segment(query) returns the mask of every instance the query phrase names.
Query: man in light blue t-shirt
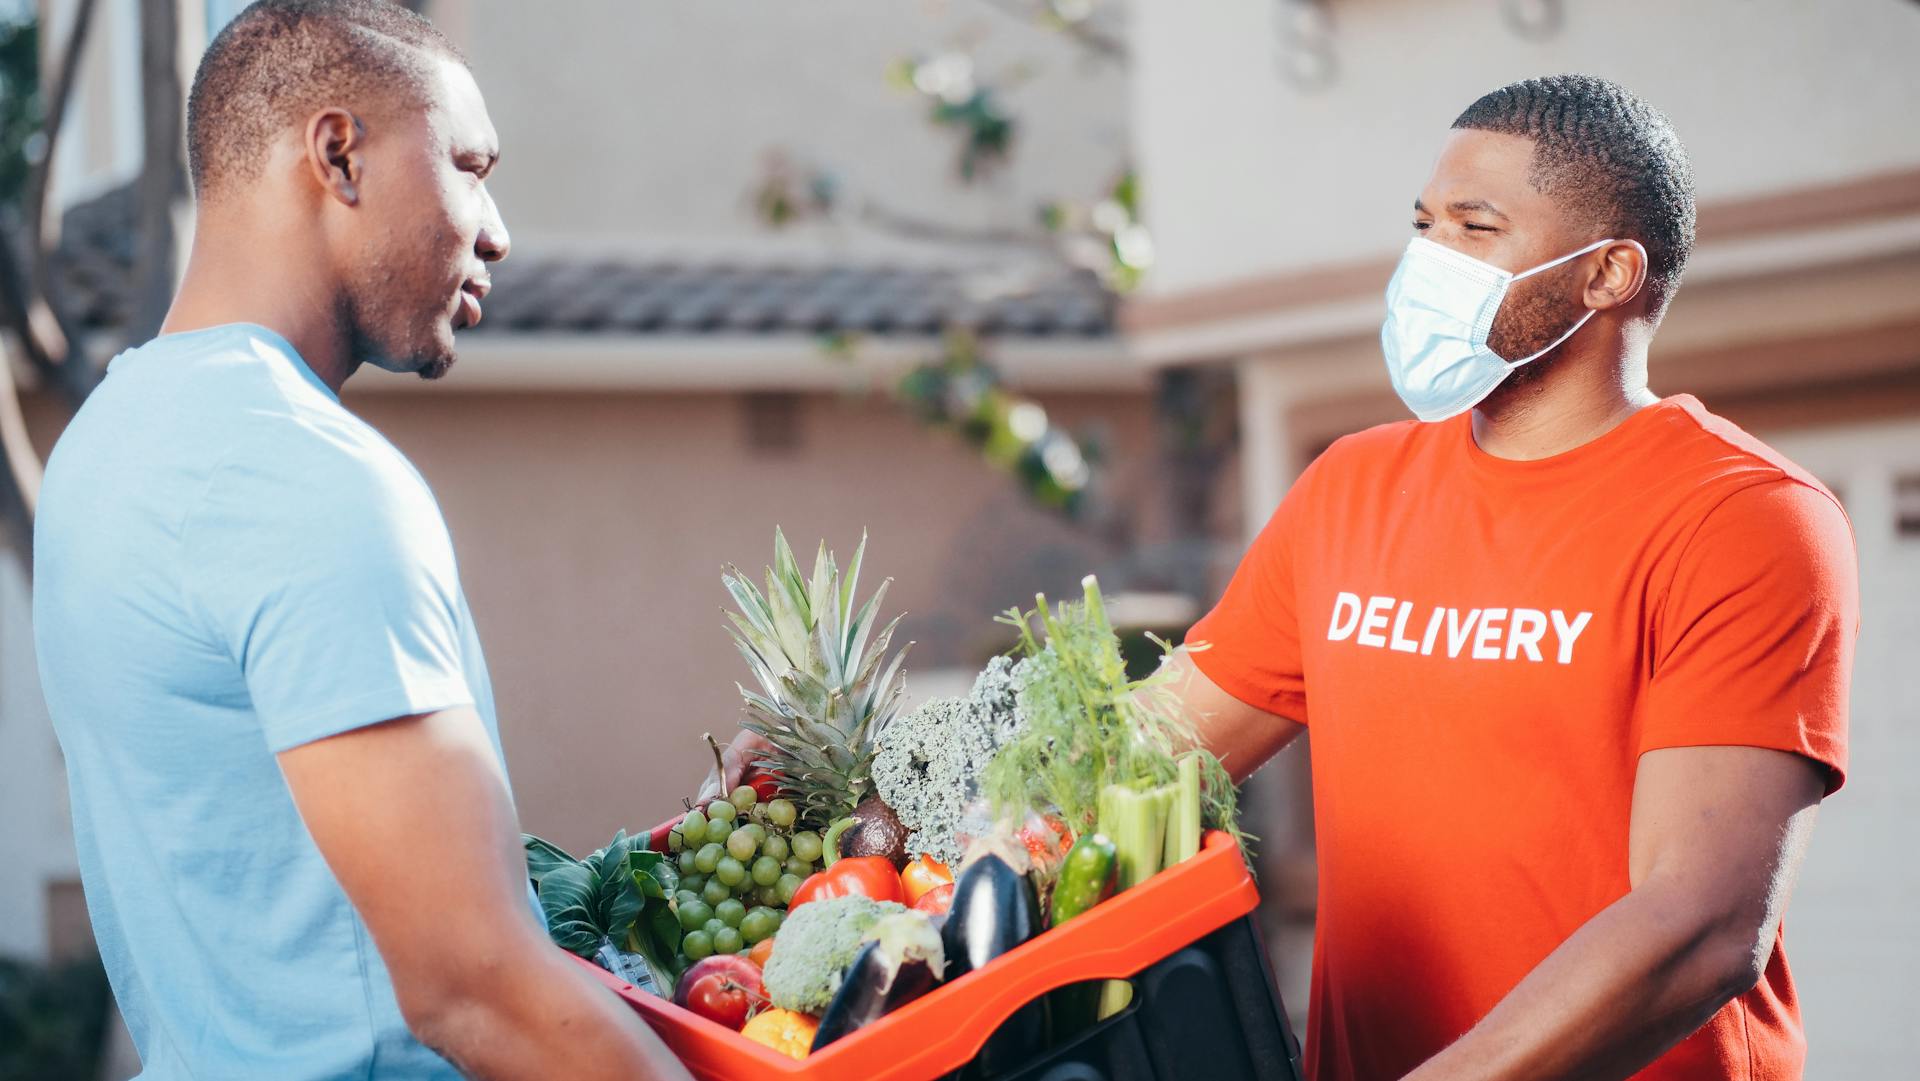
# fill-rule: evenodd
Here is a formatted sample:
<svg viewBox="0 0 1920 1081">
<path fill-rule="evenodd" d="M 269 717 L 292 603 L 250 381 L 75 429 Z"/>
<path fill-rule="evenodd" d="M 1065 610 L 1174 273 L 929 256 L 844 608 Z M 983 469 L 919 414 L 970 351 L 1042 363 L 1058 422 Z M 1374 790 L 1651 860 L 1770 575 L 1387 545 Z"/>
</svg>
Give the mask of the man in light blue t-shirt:
<svg viewBox="0 0 1920 1081">
<path fill-rule="evenodd" d="M 452 329 L 478 321 L 490 262 L 505 258 L 509 239 L 484 185 L 498 148 L 478 87 L 452 47 L 425 19 L 381 0 L 267 0 L 244 11 L 208 48 L 189 98 L 188 138 L 198 215 L 190 264 L 160 338 L 120 355 L 60 440 L 48 465 L 35 532 L 35 627 L 45 692 L 66 757 L 81 867 L 94 933 L 149 1079 L 441 1078 L 683 1078 L 687 1075 L 635 1016 L 550 944 L 532 906 L 481 647 L 459 584 L 453 545 L 428 485 L 396 449 L 339 403 L 340 386 L 363 362 L 436 379 L 454 363 Z"/>
</svg>

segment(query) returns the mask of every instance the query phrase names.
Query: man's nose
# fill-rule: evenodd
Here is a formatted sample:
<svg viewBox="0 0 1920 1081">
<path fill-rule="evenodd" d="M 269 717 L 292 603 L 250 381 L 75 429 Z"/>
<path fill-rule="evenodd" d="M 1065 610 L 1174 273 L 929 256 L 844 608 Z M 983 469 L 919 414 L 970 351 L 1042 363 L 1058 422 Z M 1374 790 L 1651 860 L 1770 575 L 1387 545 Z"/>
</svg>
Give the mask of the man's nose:
<svg viewBox="0 0 1920 1081">
<path fill-rule="evenodd" d="M 485 262 L 497 262 L 506 258 L 510 248 L 510 235 L 489 192 L 486 196 L 488 214 L 476 237 L 475 251 Z"/>
</svg>

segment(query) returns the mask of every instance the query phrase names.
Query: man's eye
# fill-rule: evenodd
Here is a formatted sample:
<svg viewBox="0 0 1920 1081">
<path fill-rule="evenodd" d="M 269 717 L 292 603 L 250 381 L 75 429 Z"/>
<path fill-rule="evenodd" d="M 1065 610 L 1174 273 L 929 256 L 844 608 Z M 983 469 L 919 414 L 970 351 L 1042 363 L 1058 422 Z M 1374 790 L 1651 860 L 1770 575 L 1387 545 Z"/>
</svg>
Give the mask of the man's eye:
<svg viewBox="0 0 1920 1081">
<path fill-rule="evenodd" d="M 1430 223 L 1416 220 L 1412 223 L 1415 230 L 1422 232 L 1427 231 L 1430 227 Z"/>
<path fill-rule="evenodd" d="M 1465 227 L 1468 231 L 1489 232 L 1496 232 L 1499 230 L 1495 227 L 1471 222 L 1466 224 Z"/>
</svg>

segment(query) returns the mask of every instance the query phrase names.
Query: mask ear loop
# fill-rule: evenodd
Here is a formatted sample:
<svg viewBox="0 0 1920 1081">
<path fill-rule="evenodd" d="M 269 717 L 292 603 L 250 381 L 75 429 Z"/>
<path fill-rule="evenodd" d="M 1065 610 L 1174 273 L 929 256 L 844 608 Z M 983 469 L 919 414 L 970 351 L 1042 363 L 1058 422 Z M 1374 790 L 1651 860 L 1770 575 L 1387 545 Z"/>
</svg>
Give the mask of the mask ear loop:
<svg viewBox="0 0 1920 1081">
<path fill-rule="evenodd" d="M 1589 308 L 1566 332 L 1542 349 L 1524 358 L 1506 362 L 1510 372 L 1547 354 L 1569 339 L 1597 313 L 1597 309 Z M 1605 239 L 1514 276 L 1511 280 L 1515 281 L 1565 263 L 1612 243 L 1618 242 L 1617 238 Z M 1629 240 L 1635 247 L 1640 248 L 1644 258 L 1645 250 L 1638 242 Z"/>
<path fill-rule="evenodd" d="M 1572 337 L 1591 317 L 1597 313 L 1597 309 L 1588 308 L 1586 312 L 1573 326 L 1547 346 L 1533 354 L 1517 360 L 1506 362 L 1510 371 L 1517 369 L 1543 356 L 1559 346 Z"/>
<path fill-rule="evenodd" d="M 1509 281 L 1517 281 L 1555 267 L 1592 252 L 1606 245 L 1618 242 L 1616 238 L 1606 238 L 1555 259 L 1514 275 Z"/>
</svg>

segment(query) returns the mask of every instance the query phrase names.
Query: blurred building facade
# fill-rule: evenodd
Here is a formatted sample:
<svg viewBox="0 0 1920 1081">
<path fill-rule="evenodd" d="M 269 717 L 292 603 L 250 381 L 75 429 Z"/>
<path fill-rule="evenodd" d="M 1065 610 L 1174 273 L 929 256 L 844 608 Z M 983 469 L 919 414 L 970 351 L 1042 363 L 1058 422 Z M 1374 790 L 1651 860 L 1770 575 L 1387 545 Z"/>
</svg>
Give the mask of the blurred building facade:
<svg viewBox="0 0 1920 1081">
<path fill-rule="evenodd" d="M 1655 389 L 1692 392 L 1813 468 L 1845 497 L 1859 537 L 1867 601 L 1856 690 L 1853 780 L 1824 816 L 1788 922 L 1819 1078 L 1901 1077 L 1915 1038 L 1896 1016 L 1919 948 L 1900 918 L 1920 874 L 1900 844 L 1903 820 L 1920 811 L 1920 697 L 1896 666 L 1920 638 L 1920 132 L 1912 123 L 1920 7 L 1905 0 L 1511 3 L 1506 0 L 1128 0 L 1121 63 L 975 0 L 886 5 L 827 0 L 796 9 L 582 3 L 554 6 L 443 0 L 426 8 L 471 59 L 505 149 L 492 189 L 514 234 L 514 251 L 453 375 L 435 386 L 371 371 L 349 383 L 345 399 L 417 463 L 444 506 L 494 674 L 509 765 L 525 826 L 576 850 L 667 815 L 706 768 L 699 733 L 733 728 L 741 666 L 722 633 L 721 565 L 762 566 L 777 524 L 798 547 L 825 539 L 844 556 L 867 529 L 872 580 L 891 575 L 915 696 L 948 692 L 1002 644 L 990 616 L 1098 570 L 1122 587 L 1164 588 L 1154 551 L 1203 564 L 1214 589 L 1305 462 L 1340 434 L 1401 416 L 1377 356 L 1381 293 L 1406 234 L 1407 209 L 1454 114 L 1487 89 L 1525 75 L 1580 69 L 1621 79 L 1668 113 L 1693 153 L 1701 199 L 1701 244 L 1655 349 Z M 34 955 L 85 948 L 59 757 L 34 678 L 24 584 L 9 566 L 0 579 L 0 952 Z M 1063 425 L 1100 431 L 1112 519 L 1088 524 L 1037 507 L 966 444 L 913 418 L 886 389 L 955 325 L 978 329 L 1007 379 Z M 104 0 L 57 170 L 55 201 L 106 250 L 120 230 L 112 193 L 139 167 L 136 0 Z M 1143 289 L 1122 302 L 1029 244 L 976 239 L 1022 232 L 1039 202 L 1101 191 L 1130 160 L 1140 171 L 1158 260 Z M 899 56 L 946 50 L 1016 79 L 1007 102 L 1022 123 L 1010 165 L 972 185 L 955 180 L 953 143 L 882 75 Z M 1313 905 L 1311 822 L 1303 749 L 1293 749 L 1255 785 L 1273 940 L 1291 1004 L 1301 1009 Z M 832 167 L 844 188 L 897 222 L 942 222 L 952 236 L 834 217 L 773 231 L 753 212 L 751 189 L 773 153 Z M 1226 385 L 1239 439 L 1204 472 L 1169 455 L 1168 388 L 1196 380 Z M 208 36 L 239 3 L 181 0 L 181 69 L 189 75 Z M 112 265 L 75 258 L 73 272 L 110 334 Z M 28 400 L 44 450 L 58 433 L 51 401 Z M 52 47 L 74 2 L 39 0 Z M 850 358 L 829 358 L 822 334 L 858 340 Z"/>
<path fill-rule="evenodd" d="M 427 11 L 469 57 L 502 140 L 503 162 L 489 185 L 514 236 L 480 328 L 462 334 L 456 371 L 436 385 L 370 371 L 349 382 L 343 398 L 419 465 L 447 515 L 494 679 L 507 757 L 524 826 L 577 851 L 676 813 L 712 761 L 699 737 L 734 730 L 744 667 L 724 634 L 722 566 L 764 567 L 778 525 L 804 556 L 823 539 L 845 560 L 867 532 L 866 592 L 891 576 L 887 608 L 907 614 L 895 641 L 913 641 L 907 687 L 914 698 L 958 690 L 1010 640 L 993 615 L 1043 592 L 1064 597 L 1092 570 L 1117 591 L 1159 581 L 1146 559 L 1179 530 L 1160 451 L 1154 375 L 1126 362 L 1112 295 L 1092 273 L 1061 262 L 1034 223 L 1040 203 L 1103 192 L 1127 164 L 1125 75 L 1057 34 L 973 1 L 875 8 L 846 0 L 796 9 L 732 10 L 626 5 L 427 4 Z M 58 263 L 68 305 L 106 342 L 124 321 L 132 207 L 123 187 L 140 164 L 136 4 L 101 0 L 56 166 L 54 201 L 65 227 Z M 24 581 L 6 578 L 0 602 L 0 815 L 37 828 L 0 833 L 19 853 L 0 893 L 0 952 L 33 956 L 81 951 L 91 945 L 76 880 L 59 754 L 34 679 Z M 892 394 L 899 377 L 959 330 L 976 336 L 1008 387 L 1102 448 L 1096 517 L 1075 518 L 1039 505 L 955 433 L 927 426 Z M 956 177 L 954 137 L 927 122 L 925 98 L 888 83 L 888 66 L 904 56 L 963 55 L 1002 82 L 1020 126 L 1008 164 L 969 184 Z M 770 229 L 753 200 L 772 156 L 833 172 L 851 211 Z M 189 75 L 210 34 L 242 4 L 182 0 L 180 64 Z M 44 453 L 59 433 L 59 410 L 50 396 L 30 394 L 25 404 Z M 42 0 L 45 48 L 62 43 L 73 0 Z"/>
<path fill-rule="evenodd" d="M 1920 97 L 1920 6 L 1901 0 L 1814 5 L 1788 0 L 1590 3 L 1489 0 L 1137 1 L 1129 7 L 1134 136 L 1159 260 L 1155 272 L 1122 314 L 1131 350 L 1151 365 L 1224 365 L 1236 372 L 1242 443 L 1243 530 L 1251 537 L 1307 462 L 1337 436 L 1406 415 L 1389 387 L 1377 347 L 1385 284 L 1410 233 L 1410 209 L 1453 118 L 1481 94 L 1518 78 L 1571 71 L 1613 77 L 1667 113 L 1691 153 L 1698 185 L 1699 245 L 1652 352 L 1651 380 L 1658 393 L 1689 392 L 1811 468 L 1843 497 L 1857 533 L 1864 600 L 1852 720 L 1852 779 L 1825 808 L 1785 924 L 1811 1044 L 1810 1079 L 1906 1076 L 1920 1044 L 1904 1019 L 1920 948 L 1909 921 L 1920 865 L 1906 856 L 1908 823 L 1920 810 L 1920 695 L 1910 664 L 1920 652 L 1920 129 L 1911 110 Z M 1296 874 L 1311 866 L 1311 812 L 1302 757 L 1290 751 L 1274 787 L 1291 794 L 1277 839 Z"/>
</svg>

